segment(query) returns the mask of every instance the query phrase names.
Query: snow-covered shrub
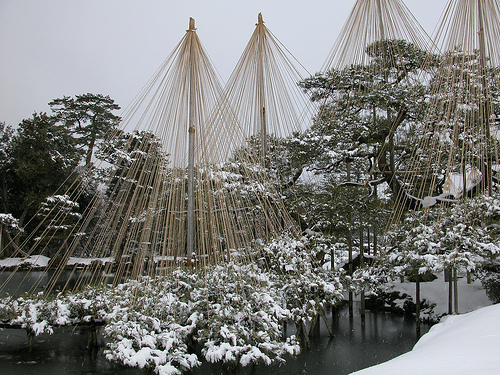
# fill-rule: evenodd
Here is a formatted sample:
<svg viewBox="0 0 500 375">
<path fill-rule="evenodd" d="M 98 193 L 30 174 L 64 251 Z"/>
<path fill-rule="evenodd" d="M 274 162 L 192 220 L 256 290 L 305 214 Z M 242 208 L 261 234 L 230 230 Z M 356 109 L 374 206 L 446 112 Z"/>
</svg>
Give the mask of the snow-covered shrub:
<svg viewBox="0 0 500 375">
<path fill-rule="evenodd" d="M 52 305 L 44 298 L 42 292 L 33 298 L 23 297 L 17 298 L 12 305 L 15 309 L 16 317 L 9 322 L 13 325 L 20 325 L 36 336 L 43 333 L 53 334 L 53 329 L 51 323 L 53 315 Z"/>
<path fill-rule="evenodd" d="M 294 335 L 285 340 L 282 328 L 285 321 L 292 320 L 301 324 L 318 315 L 325 306 L 338 303 L 342 297 L 343 288 L 339 272 L 323 268 L 325 247 L 311 246 L 311 236 L 298 240 L 285 237 L 247 249 L 232 252 L 230 261 L 224 264 L 173 268 L 165 276 L 143 277 L 115 286 L 90 286 L 77 292 L 48 296 L 41 294 L 33 297 L 5 298 L 0 300 L 0 316 L 3 321 L 21 325 L 37 334 L 44 332 L 52 333 L 52 327 L 85 322 L 103 321 L 105 325 L 103 332 L 107 342 L 106 359 L 130 366 L 149 369 L 158 374 L 179 374 L 197 367 L 202 359 L 211 362 L 220 362 L 230 366 L 244 366 L 257 363 L 269 364 L 284 361 L 286 357 L 299 354 L 300 346 Z"/>
<path fill-rule="evenodd" d="M 169 321 L 160 321 L 158 318 L 146 315 L 141 312 L 131 309 L 123 308 L 114 312 L 114 318 L 105 327 L 104 331 L 106 336 L 110 341 L 105 352 L 107 359 L 119 362 L 127 366 L 143 368 L 149 367 L 161 374 L 178 373 L 182 370 L 188 370 L 200 364 L 195 353 L 189 353 L 186 338 L 192 331 L 196 325 L 196 315 L 191 316 L 184 326 L 174 321 L 174 316 L 170 317 Z M 165 310 L 170 306 L 166 305 Z"/>
<path fill-rule="evenodd" d="M 200 327 L 197 332 L 196 340 L 203 343 L 202 354 L 208 362 L 221 362 L 235 366 L 240 365 L 245 366 L 252 363 L 259 363 L 270 364 L 276 361 L 284 361 L 285 356 L 296 355 L 301 350 L 293 336 L 284 342 L 281 322 L 291 318 L 290 312 L 281 305 L 280 292 L 276 290 L 272 275 L 264 273 L 255 265 L 239 266 L 232 263 L 226 265 L 213 267 L 207 274 L 205 285 L 198 291 L 201 302 L 200 306 L 203 313 Z M 203 302 L 207 298 L 209 302 Z"/>
<path fill-rule="evenodd" d="M 394 276 L 415 279 L 417 275 L 421 277 L 439 272 L 450 267 L 472 271 L 480 268 L 500 253 L 500 244 L 498 236 L 490 228 L 495 226 L 500 219 L 500 200 L 494 197 L 481 196 L 454 204 L 449 207 L 442 207 L 419 211 L 411 213 L 400 226 L 388 233 L 386 238 L 385 261 Z"/>
<path fill-rule="evenodd" d="M 311 246 L 311 237 L 305 236 L 299 240 L 283 237 L 274 240 L 262 248 L 260 261 L 263 268 L 267 267 L 275 277 L 274 288 L 280 292 L 280 298 L 284 300 L 284 307 L 290 311 L 292 320 L 296 322 L 312 320 L 325 306 L 338 304 L 343 298 L 344 287 L 341 282 L 341 271 L 334 271 L 325 269 L 318 254 L 318 248 Z"/>
<path fill-rule="evenodd" d="M 17 314 L 17 305 L 18 305 L 14 298 L 13 298 L 9 296 L 4 298 L 0 299 L 0 321 L 4 322 L 8 322 L 16 318 Z"/>
<path fill-rule="evenodd" d="M 488 298 L 494 303 L 500 303 L 500 265 L 497 263 L 495 263 L 484 268 L 480 276 L 482 284 L 486 291 Z"/>
<path fill-rule="evenodd" d="M 180 292 L 185 285 L 181 282 L 177 283 L 173 275 L 155 278 L 148 277 L 122 284 L 112 290 L 108 291 L 108 296 L 113 302 L 113 306 L 106 314 L 102 314 L 106 323 L 104 334 L 109 341 L 105 354 L 108 360 L 116 361 L 129 366 L 154 369 L 157 374 L 178 374 L 199 365 L 198 357 L 190 351 L 188 344 L 198 321 L 197 312 L 191 312 L 189 304 L 182 299 L 189 301 L 189 295 L 184 295 Z M 175 272 L 176 277 L 183 273 Z"/>
<path fill-rule="evenodd" d="M 19 225 L 19 220 L 15 218 L 10 214 L 0 213 L 0 226 L 4 226 L 5 230 L 11 231 L 15 233 L 23 230 Z"/>
</svg>

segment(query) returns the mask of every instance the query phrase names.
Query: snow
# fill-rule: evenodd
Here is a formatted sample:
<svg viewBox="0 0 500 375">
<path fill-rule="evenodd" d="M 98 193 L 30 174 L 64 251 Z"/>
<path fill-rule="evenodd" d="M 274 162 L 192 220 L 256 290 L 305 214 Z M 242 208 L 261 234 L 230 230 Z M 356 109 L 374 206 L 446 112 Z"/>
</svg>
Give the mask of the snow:
<svg viewBox="0 0 500 375">
<path fill-rule="evenodd" d="M 50 258 L 42 255 L 34 255 L 27 257 L 17 257 L 2 259 L 0 259 L 0 268 L 4 267 L 8 268 L 13 267 L 18 267 L 22 265 L 28 265 L 33 268 L 44 268 L 48 266 Z M 77 264 L 84 265 L 89 265 L 95 261 L 100 261 L 103 265 L 109 262 L 113 262 L 113 257 L 101 258 L 86 258 L 70 257 L 67 263 L 68 266 L 72 266 Z"/>
<path fill-rule="evenodd" d="M 376 366 L 352 373 L 358 375 L 412 375 L 431 374 L 436 375 L 447 374 L 460 375 L 479 374 L 483 375 L 498 374 L 500 370 L 500 305 L 497 304 L 479 309 L 466 314 L 448 316 L 435 326 L 417 342 L 412 351 Z"/>
<path fill-rule="evenodd" d="M 491 305 L 491 301 L 487 296 L 484 288 L 480 280 L 474 280 L 468 285 L 466 277 L 459 277 L 457 282 L 458 290 L 458 313 L 466 313 L 481 307 Z M 420 285 L 421 300 L 424 300 L 435 305 L 431 314 L 429 314 L 429 318 L 434 319 L 438 318 L 448 313 L 448 302 L 449 286 L 444 280 L 444 273 L 437 274 L 437 279 L 431 282 L 421 282 Z M 412 297 L 413 302 L 415 299 L 415 283 L 406 283 L 394 282 L 394 290 L 407 294 Z"/>
<path fill-rule="evenodd" d="M 47 257 L 42 255 L 34 255 L 29 257 L 21 258 L 8 258 L 0 260 L 0 268 L 5 267 L 16 267 L 22 264 L 28 264 L 32 267 L 46 267 L 51 259 Z"/>
<path fill-rule="evenodd" d="M 103 265 L 107 263 L 115 261 L 113 257 L 95 258 L 86 258 L 70 257 L 67 263 L 68 266 L 72 266 L 76 264 L 83 265 L 89 265 L 93 262 L 96 261 L 100 261 Z"/>
<path fill-rule="evenodd" d="M 18 230 L 22 230 L 19 226 L 19 220 L 15 218 L 10 214 L 0 213 L 0 226 L 4 225 L 9 228 Z"/>
</svg>

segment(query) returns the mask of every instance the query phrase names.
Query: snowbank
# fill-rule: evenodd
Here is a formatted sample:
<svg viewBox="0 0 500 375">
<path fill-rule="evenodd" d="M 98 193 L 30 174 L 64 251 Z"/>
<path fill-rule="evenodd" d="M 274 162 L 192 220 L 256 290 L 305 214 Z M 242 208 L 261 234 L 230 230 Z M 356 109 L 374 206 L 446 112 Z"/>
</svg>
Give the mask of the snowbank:
<svg viewBox="0 0 500 375">
<path fill-rule="evenodd" d="M 376 366 L 352 373 L 358 375 L 414 375 L 429 374 L 438 375 L 445 374 L 462 375 L 479 374 L 483 375 L 496 374 L 500 373 L 500 304 L 484 307 L 466 314 L 449 316 L 443 319 L 442 322 L 432 327 L 430 331 L 417 342 L 412 351 Z"/>
<path fill-rule="evenodd" d="M 42 255 L 32 255 L 32 256 L 20 258 L 21 257 L 0 259 L 0 267 L 11 268 L 25 266 L 32 268 L 43 268 L 47 267 L 51 259 Z M 81 265 L 89 265 L 95 261 L 100 261 L 103 265 L 109 262 L 113 262 L 113 257 L 103 258 L 84 258 L 70 257 L 67 263 L 68 266 Z"/>
<path fill-rule="evenodd" d="M 0 267 L 15 267 L 20 266 L 24 264 L 25 265 L 35 268 L 42 267 L 40 268 L 46 267 L 51 259 L 47 257 L 42 255 L 34 255 L 29 257 L 21 258 L 8 258 L 0 260 Z"/>
</svg>

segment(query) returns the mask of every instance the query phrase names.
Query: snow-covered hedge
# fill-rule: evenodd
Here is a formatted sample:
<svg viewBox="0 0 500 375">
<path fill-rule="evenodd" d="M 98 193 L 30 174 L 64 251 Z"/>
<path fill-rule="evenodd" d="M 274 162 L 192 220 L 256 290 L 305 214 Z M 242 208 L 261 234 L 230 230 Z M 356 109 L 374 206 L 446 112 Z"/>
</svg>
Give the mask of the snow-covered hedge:
<svg viewBox="0 0 500 375">
<path fill-rule="evenodd" d="M 295 336 L 284 339 L 283 322 L 290 320 L 301 323 L 309 321 L 327 305 L 338 303 L 342 297 L 343 287 L 337 273 L 324 269 L 317 259 L 316 249 L 310 247 L 310 237 L 299 240 L 280 238 L 265 246 L 256 246 L 253 252 L 233 252 L 230 263 L 194 268 L 176 268 L 164 276 L 144 277 L 112 287 L 89 287 L 82 291 L 54 296 L 8 297 L 0 300 L 0 321 L 18 324 L 36 334 L 51 333 L 53 327 L 84 322 L 102 321 L 106 324 L 103 333 L 107 340 L 106 359 L 129 366 L 152 369 L 158 374 L 179 374 L 199 365 L 201 361 L 221 362 L 231 366 L 244 366 L 256 363 L 270 364 L 300 353 L 300 346 Z"/>
</svg>

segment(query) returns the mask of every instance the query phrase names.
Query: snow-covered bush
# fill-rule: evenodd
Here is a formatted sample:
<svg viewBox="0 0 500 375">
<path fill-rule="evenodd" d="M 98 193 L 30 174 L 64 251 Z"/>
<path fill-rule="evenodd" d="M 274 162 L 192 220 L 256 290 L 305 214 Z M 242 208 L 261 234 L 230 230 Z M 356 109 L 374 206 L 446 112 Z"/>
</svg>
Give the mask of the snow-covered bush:
<svg viewBox="0 0 500 375">
<path fill-rule="evenodd" d="M 411 214 L 400 227 L 388 234 L 386 240 L 386 260 L 392 269 L 394 275 L 410 277 L 414 279 L 418 275 L 422 276 L 428 273 L 436 273 L 450 267 L 471 271 L 475 271 L 496 257 L 500 252 L 500 244 L 499 239 L 490 228 L 495 226 L 500 219 L 500 200 L 495 197 L 481 196 L 455 204 L 449 207 L 417 211 Z"/>
<path fill-rule="evenodd" d="M 105 354 L 108 360 L 116 361 L 128 366 L 153 369 L 159 374 L 178 374 L 199 365 L 198 357 L 189 348 L 190 337 L 197 325 L 197 313 L 190 310 L 190 305 L 182 300 L 189 300 L 189 295 L 183 295 L 182 290 L 185 285 L 181 282 L 177 283 L 175 277 L 181 277 L 183 272 L 179 270 L 173 274 L 155 279 L 148 277 L 122 284 L 107 293 L 108 298 L 112 299 L 114 306 L 102 317 L 107 323 L 103 332 L 109 341 Z"/>
<path fill-rule="evenodd" d="M 276 278 L 274 288 L 279 290 L 286 307 L 291 313 L 291 319 L 296 322 L 312 320 L 322 309 L 329 305 L 337 305 L 343 297 L 344 287 L 341 282 L 341 271 L 328 270 L 323 267 L 322 256 L 318 256 L 318 251 L 324 251 L 321 241 L 319 248 L 313 245 L 317 239 L 312 235 L 303 237 L 299 240 L 283 237 L 274 240 L 262 248 L 260 262 L 261 268 L 268 268 Z"/>
<path fill-rule="evenodd" d="M 22 229 L 19 225 L 19 220 L 15 218 L 10 214 L 0 213 L 0 226 L 4 226 L 6 231 L 7 230 L 11 231 L 15 233 L 16 232 L 22 231 Z"/>
<path fill-rule="evenodd" d="M 338 303 L 342 297 L 343 287 L 338 272 L 323 268 L 324 259 L 318 253 L 327 251 L 321 246 L 315 247 L 310 235 L 299 240 L 283 237 L 266 244 L 255 244 L 254 248 L 231 252 L 231 260 L 224 264 L 173 268 L 163 276 L 143 277 L 112 287 L 107 286 L 89 287 L 77 292 L 54 295 L 39 295 L 0 299 L 0 317 L 2 321 L 20 325 L 37 335 L 43 332 L 52 333 L 53 327 L 81 323 L 105 322 L 103 333 L 107 341 L 106 358 L 128 366 L 149 369 L 160 375 L 179 374 L 198 366 L 201 360 L 219 362 L 231 367 L 260 363 L 267 364 L 284 361 L 286 357 L 299 354 L 300 346 L 295 336 L 284 339 L 283 323 L 289 320 L 302 324 L 316 317 L 325 306 Z"/>
<path fill-rule="evenodd" d="M 280 291 L 276 289 L 273 275 L 262 271 L 254 264 L 239 266 L 232 263 L 227 265 L 213 267 L 207 274 L 211 276 L 204 281 L 205 286 L 199 289 L 200 310 L 203 314 L 196 339 L 203 344 L 202 354 L 208 362 L 223 362 L 234 366 L 239 365 L 245 366 L 252 363 L 260 363 L 269 364 L 276 361 L 283 361 L 284 357 L 296 354 L 301 350 L 293 335 L 287 341 L 283 341 L 282 322 L 292 317 L 289 311 L 281 304 Z"/>
<path fill-rule="evenodd" d="M 53 331 L 51 323 L 53 317 L 52 304 L 53 301 L 47 302 L 43 297 L 41 293 L 33 298 L 19 298 L 15 300 L 12 306 L 14 307 L 17 316 L 11 320 L 11 324 L 16 325 L 21 325 L 21 327 L 27 329 L 28 332 L 32 333 L 36 336 L 43 333 L 48 333 L 52 335 Z"/>
</svg>

